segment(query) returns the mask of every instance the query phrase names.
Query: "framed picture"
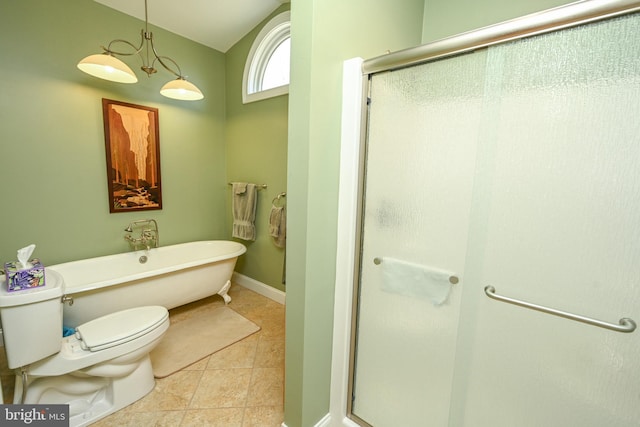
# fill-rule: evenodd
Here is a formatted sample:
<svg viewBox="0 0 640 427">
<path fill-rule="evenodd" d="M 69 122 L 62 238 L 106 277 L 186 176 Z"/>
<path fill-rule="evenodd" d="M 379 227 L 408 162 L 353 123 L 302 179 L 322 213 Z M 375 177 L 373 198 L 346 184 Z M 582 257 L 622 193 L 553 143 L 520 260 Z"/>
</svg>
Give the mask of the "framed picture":
<svg viewBox="0 0 640 427">
<path fill-rule="evenodd" d="M 162 209 L 158 109 L 106 99 L 102 99 L 106 152 L 109 204 L 111 213 L 145 210 L 153 210 Z"/>
</svg>

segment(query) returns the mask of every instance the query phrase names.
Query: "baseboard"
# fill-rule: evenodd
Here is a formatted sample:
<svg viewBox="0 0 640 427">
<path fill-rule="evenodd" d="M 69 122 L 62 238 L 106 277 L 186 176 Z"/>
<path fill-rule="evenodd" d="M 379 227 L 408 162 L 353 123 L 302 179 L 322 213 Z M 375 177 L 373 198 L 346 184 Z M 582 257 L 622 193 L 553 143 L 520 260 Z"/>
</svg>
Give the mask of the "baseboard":
<svg viewBox="0 0 640 427">
<path fill-rule="evenodd" d="M 284 305 L 285 301 L 286 293 L 265 284 L 249 277 L 236 272 L 234 272 L 232 277 L 232 281 L 244 287 L 268 298 L 279 303 Z"/>
<path fill-rule="evenodd" d="M 314 425 L 314 427 L 329 427 L 331 422 L 330 414 L 326 414 L 325 416 Z M 281 425 L 281 427 L 287 427 L 287 425 L 283 422 Z"/>
<path fill-rule="evenodd" d="M 326 414 L 322 419 L 318 421 L 314 427 L 329 427 L 331 424 L 331 419 L 330 414 Z"/>
</svg>

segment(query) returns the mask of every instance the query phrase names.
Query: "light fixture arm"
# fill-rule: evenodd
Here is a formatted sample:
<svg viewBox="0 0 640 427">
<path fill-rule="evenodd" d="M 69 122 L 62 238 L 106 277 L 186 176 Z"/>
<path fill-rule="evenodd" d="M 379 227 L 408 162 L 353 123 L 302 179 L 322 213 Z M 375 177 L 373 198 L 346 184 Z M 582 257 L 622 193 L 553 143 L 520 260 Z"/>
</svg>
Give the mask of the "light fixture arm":
<svg viewBox="0 0 640 427">
<path fill-rule="evenodd" d="M 154 45 L 152 33 L 148 33 L 150 37 L 147 39 L 150 44 L 151 50 L 155 57 L 155 58 L 151 64 L 151 69 L 155 70 L 153 66 L 157 60 L 167 71 L 168 71 L 177 77 L 177 78 L 184 79 L 184 77 L 181 72 L 179 65 L 172 59 L 166 56 L 159 55 Z M 170 62 L 177 68 L 177 72 L 166 64 L 163 60 L 166 60 Z"/>
<path fill-rule="evenodd" d="M 143 40 L 141 41 L 140 46 L 137 47 L 130 42 L 126 40 L 120 39 L 115 39 L 109 43 L 108 47 L 102 46 L 101 47 L 107 54 L 116 55 L 127 56 L 134 55 L 140 53 L 143 47 Z M 121 52 L 113 50 L 111 47 L 113 43 L 124 43 L 130 46 L 134 49 L 134 52 L 126 53 L 128 52 Z"/>
</svg>

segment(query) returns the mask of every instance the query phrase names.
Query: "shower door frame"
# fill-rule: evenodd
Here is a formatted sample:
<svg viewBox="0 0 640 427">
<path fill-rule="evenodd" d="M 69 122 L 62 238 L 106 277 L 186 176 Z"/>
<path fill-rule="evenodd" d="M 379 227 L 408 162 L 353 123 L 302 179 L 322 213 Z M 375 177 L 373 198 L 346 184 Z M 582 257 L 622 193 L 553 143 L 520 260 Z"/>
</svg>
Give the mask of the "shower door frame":
<svg viewBox="0 0 640 427">
<path fill-rule="evenodd" d="M 367 104 L 371 77 L 377 73 L 401 69 L 515 40 L 564 29 L 640 11 L 640 0 L 587 0 L 554 8 L 454 36 L 431 43 L 366 60 L 356 58 L 345 62 L 343 70 L 343 90 L 340 181 L 339 195 L 338 234 L 347 238 L 339 239 L 337 247 L 336 272 L 330 413 L 317 426 L 341 425 L 348 427 L 370 426 L 352 413 L 352 402 L 356 349 L 358 300 L 360 277 L 361 253 L 362 211 L 364 204 L 365 169 L 368 120 Z"/>
</svg>

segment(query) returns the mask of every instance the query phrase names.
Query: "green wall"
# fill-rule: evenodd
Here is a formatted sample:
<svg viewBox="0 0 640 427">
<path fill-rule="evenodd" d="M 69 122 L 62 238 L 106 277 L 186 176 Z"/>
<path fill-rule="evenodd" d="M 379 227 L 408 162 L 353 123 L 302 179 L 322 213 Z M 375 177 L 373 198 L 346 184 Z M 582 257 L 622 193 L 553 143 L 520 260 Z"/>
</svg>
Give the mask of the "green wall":
<svg viewBox="0 0 640 427">
<path fill-rule="evenodd" d="M 480 28 L 565 4 L 571 2 L 564 0 L 489 0 L 485 1 L 469 0 L 425 0 L 422 44 L 450 36 Z"/>
<path fill-rule="evenodd" d="M 152 28 L 158 49 L 179 63 L 183 71 L 205 94 L 205 100 L 190 103 L 171 100 L 159 94 L 160 86 L 175 77 L 163 70 L 149 78 L 140 70 L 137 56 L 124 59 L 138 75 L 138 84 L 127 85 L 108 82 L 84 74 L 76 68 L 77 61 L 90 54 L 102 52 L 100 47 L 116 37 L 138 42 L 143 22 L 90 0 L 23 0 L 0 2 L 0 52 L 2 76 L 0 83 L 0 180 L 4 197 L 0 226 L 0 261 L 15 260 L 17 249 L 32 243 L 37 245 L 35 253 L 45 265 L 106 254 L 128 251 L 123 230 L 131 220 L 150 217 L 158 220 L 161 245 L 197 240 L 229 238 L 230 233 L 225 223 L 227 191 L 225 165 L 225 54 L 156 28 Z M 109 214 L 101 98 L 106 98 L 159 108 L 161 168 L 163 197 L 163 210 Z"/>
<path fill-rule="evenodd" d="M 276 247 L 268 232 L 268 223 L 273 199 L 280 193 L 287 192 L 288 94 L 247 104 L 242 104 L 242 84 L 244 69 L 248 53 L 257 35 L 262 28 L 272 17 L 289 9 L 289 3 L 279 8 L 226 52 L 226 74 L 227 78 L 226 93 L 226 164 L 228 181 L 245 181 L 268 185 L 267 189 L 259 191 L 256 218 L 257 241 L 237 240 L 247 246 L 247 253 L 239 260 L 235 271 L 280 290 L 286 289 L 282 282 L 285 253 L 285 249 Z M 227 193 L 228 204 L 226 225 L 230 231 L 232 226 L 231 192 L 229 187 Z"/>
</svg>

